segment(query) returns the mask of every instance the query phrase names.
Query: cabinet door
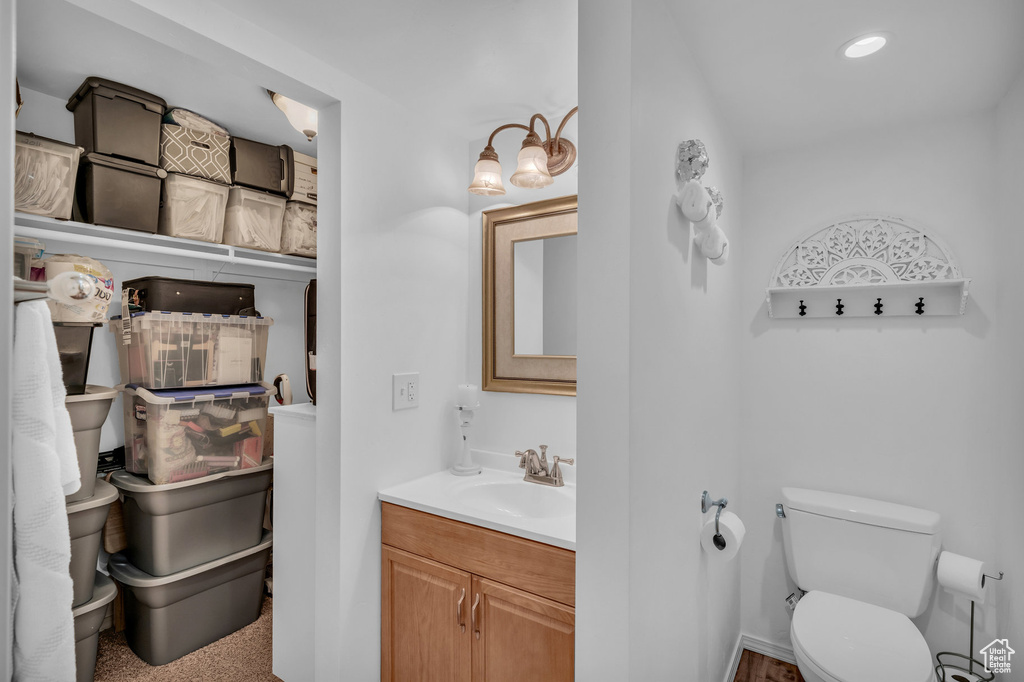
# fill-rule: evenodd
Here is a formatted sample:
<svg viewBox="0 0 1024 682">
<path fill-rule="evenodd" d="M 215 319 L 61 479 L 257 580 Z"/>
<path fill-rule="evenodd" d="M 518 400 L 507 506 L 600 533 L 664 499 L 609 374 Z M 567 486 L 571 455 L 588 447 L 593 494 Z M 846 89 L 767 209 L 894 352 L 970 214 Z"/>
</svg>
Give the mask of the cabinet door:
<svg viewBox="0 0 1024 682">
<path fill-rule="evenodd" d="M 386 682 L 468 682 L 471 678 L 472 634 L 469 627 L 471 575 L 384 545 L 382 553 L 381 681 Z"/>
<path fill-rule="evenodd" d="M 542 680 L 546 682 L 572 682 L 574 678 L 574 608 L 549 600 L 485 579 L 473 576 L 473 604 L 470 608 L 473 633 L 473 682 L 522 682 L 528 680 Z"/>
</svg>

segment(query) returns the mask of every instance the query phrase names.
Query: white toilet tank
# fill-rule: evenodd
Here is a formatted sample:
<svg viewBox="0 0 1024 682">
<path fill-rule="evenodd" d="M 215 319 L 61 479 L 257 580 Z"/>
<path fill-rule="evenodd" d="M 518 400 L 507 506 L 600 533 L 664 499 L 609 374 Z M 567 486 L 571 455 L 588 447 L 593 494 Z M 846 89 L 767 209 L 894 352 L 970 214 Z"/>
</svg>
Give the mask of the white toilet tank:
<svg viewBox="0 0 1024 682">
<path fill-rule="evenodd" d="M 805 591 L 819 590 L 870 603 L 900 612 L 912 618 L 923 613 L 930 597 L 941 540 L 939 531 L 940 515 L 932 511 L 859 497 L 805 489 L 782 488 L 785 516 L 782 520 L 783 539 L 789 572 L 798 586 Z"/>
</svg>

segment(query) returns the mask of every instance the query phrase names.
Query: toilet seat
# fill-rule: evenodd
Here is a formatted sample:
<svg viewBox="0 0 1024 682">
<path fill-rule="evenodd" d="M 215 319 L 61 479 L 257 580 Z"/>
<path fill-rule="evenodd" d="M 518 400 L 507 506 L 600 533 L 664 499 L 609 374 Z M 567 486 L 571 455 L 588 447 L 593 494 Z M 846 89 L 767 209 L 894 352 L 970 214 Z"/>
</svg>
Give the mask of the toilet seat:
<svg viewBox="0 0 1024 682">
<path fill-rule="evenodd" d="M 826 682 L 934 682 L 931 654 L 922 635 L 906 615 L 881 607 L 825 592 L 811 591 L 799 601 L 792 621 L 791 634 L 795 653 Z"/>
</svg>

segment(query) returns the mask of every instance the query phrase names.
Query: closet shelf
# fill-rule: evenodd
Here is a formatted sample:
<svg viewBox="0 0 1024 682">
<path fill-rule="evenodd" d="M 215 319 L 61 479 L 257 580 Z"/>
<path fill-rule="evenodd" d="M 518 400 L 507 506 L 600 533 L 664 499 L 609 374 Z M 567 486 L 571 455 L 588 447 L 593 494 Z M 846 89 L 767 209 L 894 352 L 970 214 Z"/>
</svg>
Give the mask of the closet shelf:
<svg viewBox="0 0 1024 682">
<path fill-rule="evenodd" d="M 308 258 L 251 250 L 228 245 L 189 240 L 160 235 L 56 219 L 15 212 L 14 219 L 16 235 L 44 240 L 48 239 L 100 247 L 197 259 L 316 275 L 316 261 Z"/>
</svg>

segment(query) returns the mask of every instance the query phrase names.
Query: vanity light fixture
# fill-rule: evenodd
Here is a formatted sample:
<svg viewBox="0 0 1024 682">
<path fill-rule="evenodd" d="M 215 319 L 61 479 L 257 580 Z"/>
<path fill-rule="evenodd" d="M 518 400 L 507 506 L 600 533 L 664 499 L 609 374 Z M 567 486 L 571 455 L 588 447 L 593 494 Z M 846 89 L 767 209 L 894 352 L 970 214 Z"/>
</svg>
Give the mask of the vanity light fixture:
<svg viewBox="0 0 1024 682">
<path fill-rule="evenodd" d="M 571 167 L 577 156 L 576 147 L 570 140 L 561 137 L 562 131 L 570 118 L 579 111 L 575 106 L 562 120 L 552 139 L 550 125 L 545 117 L 538 113 L 531 117 L 529 126 L 516 123 L 502 125 L 493 131 L 475 167 L 473 180 L 467 191 L 471 193 L 488 196 L 504 195 L 506 191 L 502 183 L 501 175 L 502 170 L 492 143 L 496 134 L 511 127 L 528 131 L 517 159 L 518 165 L 509 182 L 518 187 L 535 189 L 552 185 L 554 177 L 563 173 Z M 544 124 L 546 138 L 543 142 L 534 129 L 538 119 Z"/>
<path fill-rule="evenodd" d="M 874 33 L 866 35 L 860 36 L 849 41 L 840 48 L 840 53 L 845 57 L 849 59 L 857 59 L 865 57 L 875 53 L 885 47 L 889 40 L 889 34 L 883 33 Z"/>
<path fill-rule="evenodd" d="M 268 89 L 267 92 L 275 104 L 286 116 L 290 124 L 299 132 L 306 136 L 310 142 L 318 133 L 318 113 L 315 109 Z"/>
</svg>

